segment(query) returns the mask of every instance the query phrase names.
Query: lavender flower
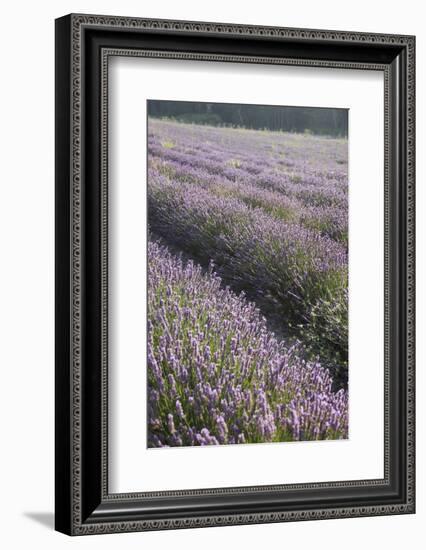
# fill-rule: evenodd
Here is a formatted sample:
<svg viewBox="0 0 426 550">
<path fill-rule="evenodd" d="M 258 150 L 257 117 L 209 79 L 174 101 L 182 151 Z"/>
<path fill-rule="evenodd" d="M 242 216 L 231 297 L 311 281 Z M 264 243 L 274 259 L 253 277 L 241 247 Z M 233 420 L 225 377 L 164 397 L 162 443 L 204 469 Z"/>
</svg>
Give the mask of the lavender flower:
<svg viewBox="0 0 426 550">
<path fill-rule="evenodd" d="M 340 439 L 348 437 L 348 397 L 346 391 L 333 392 L 331 378 L 327 370 L 317 363 L 304 362 L 300 357 L 300 349 L 296 346 L 288 348 L 267 331 L 265 321 L 253 303 L 222 286 L 220 278 L 211 269 L 206 273 L 192 262 L 186 262 L 170 253 L 165 247 L 151 240 L 148 244 L 148 328 L 148 380 L 149 384 L 148 431 L 148 443 L 149 447 L 191 445 L 208 445 L 315 439 Z M 189 318 L 182 314 L 188 309 L 193 313 Z M 212 357 L 216 358 L 212 369 Z"/>
<path fill-rule="evenodd" d="M 334 385 L 346 387 L 348 346 L 348 187 L 347 140 L 304 135 L 190 125 L 149 119 L 148 144 L 148 201 L 150 230 L 173 250 L 180 250 L 195 261 L 184 261 L 154 240 L 148 244 L 148 444 L 152 447 L 190 445 L 238 444 L 252 442 L 346 438 L 348 433 L 348 395 L 345 389 L 334 391 Z M 280 337 L 276 337 L 269 328 L 271 313 Z"/>
</svg>

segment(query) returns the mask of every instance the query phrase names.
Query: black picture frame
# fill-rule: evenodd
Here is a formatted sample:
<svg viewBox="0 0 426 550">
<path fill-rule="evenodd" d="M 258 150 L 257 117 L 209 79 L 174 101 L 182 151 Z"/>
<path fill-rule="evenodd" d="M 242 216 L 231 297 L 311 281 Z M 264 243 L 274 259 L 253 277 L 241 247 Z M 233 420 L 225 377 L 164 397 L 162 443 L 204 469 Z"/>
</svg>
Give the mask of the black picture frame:
<svg viewBox="0 0 426 550">
<path fill-rule="evenodd" d="M 414 295 L 415 37 L 384 34 L 299 29 L 72 14 L 56 20 L 56 427 L 56 496 L 56 530 L 71 535 L 77 535 L 241 524 L 415 513 L 414 401 Z M 385 431 L 384 435 L 385 475 L 383 479 L 264 487 L 250 487 L 141 494 L 109 494 L 107 475 L 107 401 L 108 397 L 107 358 L 107 169 L 105 145 L 108 114 L 106 82 L 109 55 L 133 55 L 137 53 L 149 57 L 157 57 L 285 64 L 383 71 L 385 84 L 385 183 L 384 187 L 385 221 Z"/>
</svg>

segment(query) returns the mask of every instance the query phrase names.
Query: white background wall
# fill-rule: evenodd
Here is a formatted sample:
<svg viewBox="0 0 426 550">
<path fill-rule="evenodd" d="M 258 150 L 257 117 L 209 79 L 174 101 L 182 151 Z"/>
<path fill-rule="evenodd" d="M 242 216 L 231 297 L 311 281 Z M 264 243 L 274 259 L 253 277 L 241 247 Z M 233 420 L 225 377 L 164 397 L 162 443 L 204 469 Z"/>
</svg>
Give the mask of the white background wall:
<svg viewBox="0 0 426 550">
<path fill-rule="evenodd" d="M 3 5 L 1 33 L 1 108 L 0 127 L 1 152 L 0 237 L 1 241 L 0 298 L 1 369 L 0 398 L 0 543 L 4 549 L 27 548 L 59 549 L 72 546 L 76 548 L 138 548 L 142 546 L 162 548 L 230 548 L 233 544 L 246 548 L 266 547 L 352 549 L 381 547 L 390 550 L 404 547 L 420 548 L 426 517 L 425 433 L 426 401 L 421 398 L 426 382 L 423 366 L 425 358 L 425 253 L 425 160 L 421 152 L 425 152 L 426 34 L 421 1 L 383 1 L 299 0 L 292 2 L 233 0 L 217 0 L 208 3 L 194 0 L 157 0 L 150 2 L 123 0 L 87 0 L 83 3 L 64 0 L 50 2 L 11 2 Z M 417 197 L 418 219 L 418 445 L 418 511 L 416 515 L 208 529 L 154 533 L 100 536 L 71 539 L 53 531 L 53 446 L 54 242 L 53 158 L 54 136 L 54 18 L 70 12 L 79 12 L 347 30 L 417 34 L 417 116 L 418 186 Z"/>
</svg>

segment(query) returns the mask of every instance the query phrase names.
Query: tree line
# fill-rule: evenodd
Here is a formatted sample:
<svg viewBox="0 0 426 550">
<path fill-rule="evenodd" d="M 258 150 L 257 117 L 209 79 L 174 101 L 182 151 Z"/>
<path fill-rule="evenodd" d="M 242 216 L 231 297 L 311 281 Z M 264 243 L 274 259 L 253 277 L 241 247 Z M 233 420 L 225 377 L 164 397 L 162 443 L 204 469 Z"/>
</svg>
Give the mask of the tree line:
<svg viewBox="0 0 426 550">
<path fill-rule="evenodd" d="M 301 133 L 308 133 L 338 137 L 348 137 L 348 113 L 347 109 L 327 108 L 278 106 L 241 104 L 219 103 L 156 100 L 148 100 L 148 115 L 152 117 L 173 119 L 180 122 L 218 126 L 241 127 L 251 129 L 265 129 L 275 131 L 281 131 Z"/>
</svg>

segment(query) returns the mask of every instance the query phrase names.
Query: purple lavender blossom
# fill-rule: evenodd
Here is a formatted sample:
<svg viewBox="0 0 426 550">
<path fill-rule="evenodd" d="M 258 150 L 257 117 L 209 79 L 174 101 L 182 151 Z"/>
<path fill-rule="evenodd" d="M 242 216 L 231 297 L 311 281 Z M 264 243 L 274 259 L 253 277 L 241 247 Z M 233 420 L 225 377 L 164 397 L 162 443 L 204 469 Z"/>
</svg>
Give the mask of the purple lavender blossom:
<svg viewBox="0 0 426 550">
<path fill-rule="evenodd" d="M 343 390 L 332 392 L 332 380 L 327 370 L 317 363 L 301 361 L 298 347 L 287 348 L 268 332 L 264 319 L 254 305 L 221 285 L 221 281 L 211 268 L 207 273 L 190 261 L 186 262 L 170 253 L 165 247 L 151 240 L 148 244 L 148 275 L 149 279 L 148 302 L 148 358 L 149 401 L 148 447 L 207 445 L 322 439 L 345 439 L 348 433 L 348 394 Z M 190 309 L 191 317 L 185 314 Z"/>
<path fill-rule="evenodd" d="M 228 444 L 313 439 L 343 439 L 348 433 L 348 397 L 346 389 L 335 391 L 335 385 L 346 387 L 348 344 L 348 185 L 347 140 L 286 133 L 201 126 L 149 119 L 148 144 L 148 202 L 150 231 L 168 245 L 173 253 L 154 240 L 148 244 L 148 334 L 148 441 L 149 447 Z M 278 328 L 279 337 L 272 334 L 262 313 L 270 320 L 270 311 L 285 329 Z M 177 249 L 197 263 L 174 256 Z M 282 337 L 287 330 L 292 340 Z"/>
</svg>

